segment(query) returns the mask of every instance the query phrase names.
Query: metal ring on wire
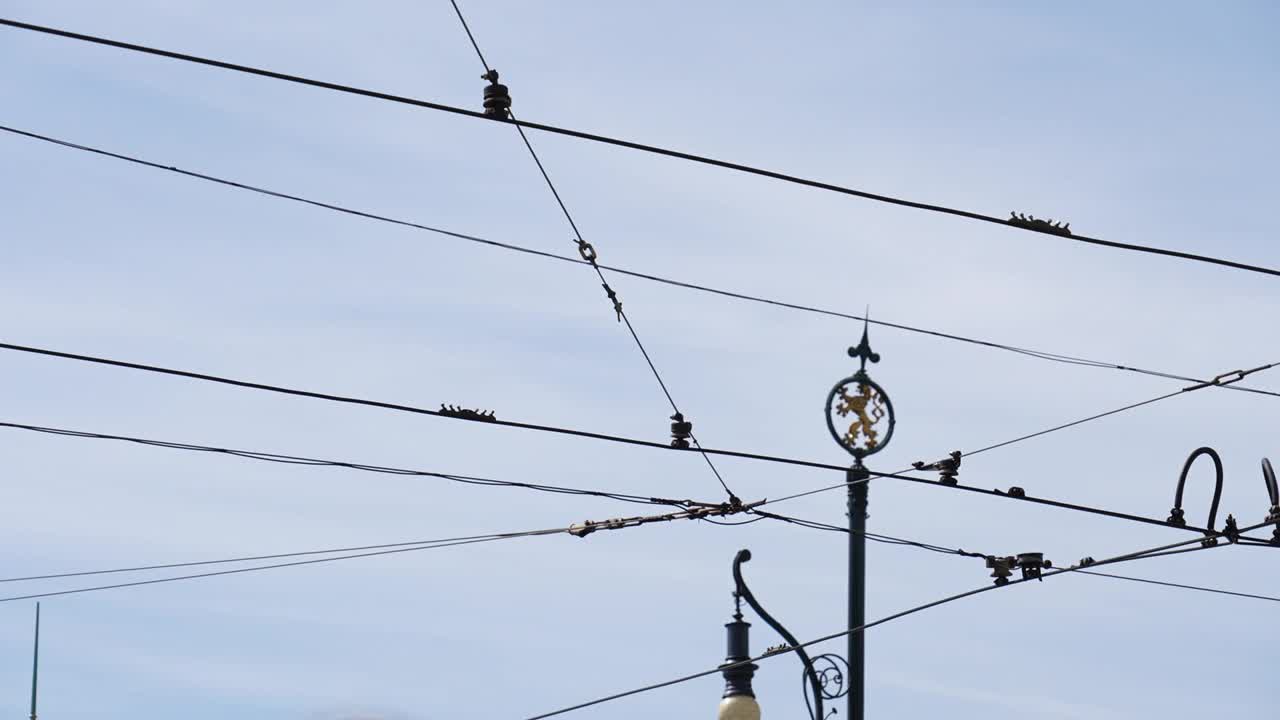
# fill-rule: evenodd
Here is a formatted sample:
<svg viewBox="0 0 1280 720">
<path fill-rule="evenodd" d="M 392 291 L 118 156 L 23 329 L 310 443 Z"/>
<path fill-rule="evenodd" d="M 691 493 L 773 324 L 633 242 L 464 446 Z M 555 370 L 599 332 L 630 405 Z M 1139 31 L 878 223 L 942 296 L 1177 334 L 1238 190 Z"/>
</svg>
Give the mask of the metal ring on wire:
<svg viewBox="0 0 1280 720">
<path fill-rule="evenodd" d="M 834 654 L 824 654 L 813 658 L 814 669 L 817 674 L 823 697 L 827 699 L 836 699 L 847 695 L 849 691 L 845 681 L 848 676 L 849 665 L 841 656 Z"/>
<path fill-rule="evenodd" d="M 578 247 L 581 256 L 583 260 L 594 265 L 597 260 L 597 254 L 592 244 L 581 239 L 577 239 Z"/>
</svg>

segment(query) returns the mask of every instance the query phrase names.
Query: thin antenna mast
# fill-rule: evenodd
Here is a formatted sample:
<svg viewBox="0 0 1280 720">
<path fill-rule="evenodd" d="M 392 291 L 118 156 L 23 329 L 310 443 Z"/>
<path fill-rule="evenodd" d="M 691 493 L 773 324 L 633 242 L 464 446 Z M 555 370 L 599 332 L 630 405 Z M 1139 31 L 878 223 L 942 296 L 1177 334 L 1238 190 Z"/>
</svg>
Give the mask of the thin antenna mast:
<svg viewBox="0 0 1280 720">
<path fill-rule="evenodd" d="M 36 603 L 36 610 L 35 628 L 34 639 L 32 674 L 31 705 L 30 720 L 37 720 L 37 698 L 39 658 L 39 638 L 40 616 L 40 604 Z"/>
</svg>

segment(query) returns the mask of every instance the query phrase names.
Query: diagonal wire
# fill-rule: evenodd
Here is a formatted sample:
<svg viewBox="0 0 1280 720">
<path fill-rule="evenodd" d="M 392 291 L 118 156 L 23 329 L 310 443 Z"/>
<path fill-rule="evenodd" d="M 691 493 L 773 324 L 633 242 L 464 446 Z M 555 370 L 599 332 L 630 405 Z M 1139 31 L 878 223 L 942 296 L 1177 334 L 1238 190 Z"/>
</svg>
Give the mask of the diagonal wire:
<svg viewBox="0 0 1280 720">
<path fill-rule="evenodd" d="M 675 414 L 682 414 L 667 385 L 657 368 L 650 354 L 640 338 L 622 304 L 609 284 L 596 260 L 594 249 L 585 239 L 572 215 L 529 139 L 523 127 L 516 123 L 515 128 L 572 230 L 580 252 L 595 271 L 608 297 L 612 301 L 619 320 L 624 322 L 630 334 Z M 484 68 L 487 77 L 492 77 L 496 83 L 496 71 L 487 61 L 456 0 L 449 0 L 477 55 Z M 709 456 L 702 448 L 695 435 L 691 433 L 690 439 L 726 493 L 732 498 L 736 497 Z M 508 108 L 506 112 L 512 121 L 516 120 L 515 114 Z M 587 254 L 587 248 L 591 248 L 591 253 Z"/>
<path fill-rule="evenodd" d="M 554 529 L 441 542 L 389 549 L 250 567 L 152 579 L 15 596 L 0 597 L 0 603 L 142 586 L 276 569 L 395 554 L 524 537 L 567 533 L 569 528 Z"/>
<path fill-rule="evenodd" d="M 528 537 L 567 534 L 581 538 L 597 531 L 609 531 L 683 519 L 705 519 L 711 516 L 724 516 L 746 512 L 758 503 L 731 506 L 726 503 L 718 506 L 705 504 L 697 508 L 684 509 L 666 514 L 610 519 L 598 522 L 589 520 L 572 526 L 528 531 L 423 541 L 368 547 L 385 549 L 275 564 L 129 582 L 7 597 L 0 597 L 0 603 L 147 585 L 322 563 L 479 543 Z M 256 559 L 244 557 L 226 560 L 180 563 L 142 568 L 124 568 L 101 571 L 87 571 L 46 577 L 63 577 L 137 571 L 163 567 L 175 567 L 240 562 Z M 344 550 L 324 550 L 282 554 L 258 557 L 290 557 L 339 552 Z M 18 578 L 12 581 L 41 578 Z"/>
<path fill-rule="evenodd" d="M 1004 585 L 988 585 L 952 595 L 880 618 L 862 625 L 833 633 L 805 642 L 771 650 L 762 655 L 734 663 L 727 663 L 711 669 L 605 696 L 542 714 L 530 716 L 525 720 L 541 720 L 619 699 L 686 682 L 748 665 L 814 645 L 858 633 L 862 633 L 871 628 L 930 609 L 976 595 L 1031 582 L 1032 578 L 1012 580 Z M 1157 552 L 1199 542 L 1199 538 L 1117 556 L 1093 563 L 1091 567 L 1130 561 L 1145 558 Z M 1040 580 L 1080 570 L 1078 565 L 1046 572 L 1041 575 Z M 1250 530 L 1276 523 L 1274 520 L 1244 529 Z M 1197 547 L 1197 551 L 1209 548 Z"/>
<path fill-rule="evenodd" d="M 751 512 L 763 517 L 781 521 L 807 528 L 847 534 L 863 534 L 867 539 L 886 544 L 913 547 L 941 554 L 984 559 L 989 555 L 917 541 L 869 532 L 859 533 L 847 527 L 757 510 Z M 1280 597 L 1275 597 L 1201 586 L 1177 583 L 1130 576 L 1084 570 L 1077 570 L 1076 573 L 1120 580 L 1255 599 L 1280 602 Z M 1194 547 L 1149 554 L 1143 557 L 1156 557 L 1168 554 L 1179 554 L 1203 549 Z"/>
</svg>

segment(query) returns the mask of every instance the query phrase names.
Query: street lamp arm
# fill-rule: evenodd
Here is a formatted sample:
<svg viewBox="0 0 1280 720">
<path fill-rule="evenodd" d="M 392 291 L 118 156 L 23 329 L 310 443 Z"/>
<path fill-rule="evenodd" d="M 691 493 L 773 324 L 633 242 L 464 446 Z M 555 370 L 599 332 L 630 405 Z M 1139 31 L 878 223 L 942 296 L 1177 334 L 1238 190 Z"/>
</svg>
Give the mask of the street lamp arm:
<svg viewBox="0 0 1280 720">
<path fill-rule="evenodd" d="M 736 555 L 733 564 L 733 574 L 736 591 L 760 617 L 785 640 L 802 662 L 804 670 L 814 701 L 811 711 L 813 715 L 813 720 L 825 720 L 823 712 L 823 690 L 821 681 L 812 661 L 805 649 L 797 639 L 762 607 L 746 584 L 741 571 L 741 565 L 752 558 L 751 552 L 747 549 L 742 549 Z"/>
</svg>

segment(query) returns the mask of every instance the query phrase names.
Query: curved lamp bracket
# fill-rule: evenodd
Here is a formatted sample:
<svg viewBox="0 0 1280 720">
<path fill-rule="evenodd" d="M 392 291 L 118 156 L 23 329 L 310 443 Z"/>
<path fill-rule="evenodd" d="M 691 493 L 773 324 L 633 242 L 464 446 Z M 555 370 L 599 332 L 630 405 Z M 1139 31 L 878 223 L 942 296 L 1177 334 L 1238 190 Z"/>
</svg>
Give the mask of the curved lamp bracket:
<svg viewBox="0 0 1280 720">
<path fill-rule="evenodd" d="M 814 720 L 825 720 L 823 713 L 823 700 L 838 697 L 845 693 L 841 691 L 846 673 L 841 670 L 842 659 L 836 658 L 839 663 L 832 660 L 830 656 L 820 656 L 819 660 L 825 661 L 823 671 L 817 671 L 813 661 L 797 639 L 762 607 L 746 584 L 741 571 L 741 565 L 750 560 L 752 556 L 749 550 L 743 549 L 736 554 L 733 565 L 733 574 L 736 591 L 760 617 L 786 641 L 802 662 L 809 692 L 805 694 L 807 706 L 811 692 L 813 700 L 810 709 Z M 835 692 L 828 692 L 827 685 L 836 685 Z"/>
</svg>

